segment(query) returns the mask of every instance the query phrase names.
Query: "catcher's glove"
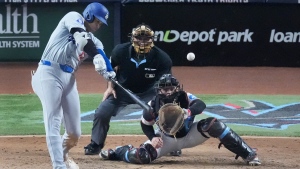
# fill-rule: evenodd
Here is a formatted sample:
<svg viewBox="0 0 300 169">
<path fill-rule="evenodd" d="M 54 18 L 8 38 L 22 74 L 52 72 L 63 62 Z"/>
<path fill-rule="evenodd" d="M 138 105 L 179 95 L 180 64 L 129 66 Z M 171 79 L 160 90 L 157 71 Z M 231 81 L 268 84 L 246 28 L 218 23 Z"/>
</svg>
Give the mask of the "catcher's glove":
<svg viewBox="0 0 300 169">
<path fill-rule="evenodd" d="M 174 137 L 176 133 L 182 128 L 184 121 L 185 112 L 184 111 L 181 107 L 176 104 L 171 103 L 167 103 L 160 108 L 158 114 L 159 114 L 159 118 L 158 123 L 159 127 L 162 131 L 163 132 L 168 135 L 173 135 Z"/>
</svg>

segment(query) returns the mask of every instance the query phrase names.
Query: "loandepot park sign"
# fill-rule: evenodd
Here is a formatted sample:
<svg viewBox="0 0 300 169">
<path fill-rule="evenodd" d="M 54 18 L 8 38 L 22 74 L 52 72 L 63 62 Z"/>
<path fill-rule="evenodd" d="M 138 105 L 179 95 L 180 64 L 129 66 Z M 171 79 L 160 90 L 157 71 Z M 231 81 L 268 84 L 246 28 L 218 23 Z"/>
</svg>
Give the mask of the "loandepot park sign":
<svg viewBox="0 0 300 169">
<path fill-rule="evenodd" d="M 187 45 L 191 45 L 194 42 L 214 42 L 218 45 L 220 45 L 225 42 L 232 42 L 249 43 L 253 42 L 253 38 L 254 32 L 247 29 L 241 32 L 235 31 L 219 31 L 218 32 L 216 28 L 208 31 L 184 31 L 180 32 L 176 30 L 156 31 L 155 32 L 156 37 L 155 41 L 170 43 L 174 42 L 179 41 L 186 43 Z M 272 43 L 293 43 L 300 42 L 300 32 L 278 32 L 274 29 L 273 28 L 270 32 L 269 37 L 269 42 Z"/>
</svg>

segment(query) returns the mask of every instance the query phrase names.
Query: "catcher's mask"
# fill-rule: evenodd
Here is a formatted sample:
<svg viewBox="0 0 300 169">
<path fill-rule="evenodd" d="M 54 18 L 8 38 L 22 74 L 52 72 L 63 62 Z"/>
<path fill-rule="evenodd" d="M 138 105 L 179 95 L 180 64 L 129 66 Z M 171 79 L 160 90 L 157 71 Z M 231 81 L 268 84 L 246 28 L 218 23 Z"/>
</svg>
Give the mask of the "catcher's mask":
<svg viewBox="0 0 300 169">
<path fill-rule="evenodd" d="M 154 45 L 153 41 L 154 37 L 154 33 L 152 29 L 147 25 L 143 24 L 141 24 L 136 27 L 136 28 L 133 29 L 132 33 L 128 34 L 131 39 L 132 45 L 134 48 L 134 49 L 138 55 L 140 54 L 144 54 L 149 53 L 151 49 Z"/>
<path fill-rule="evenodd" d="M 164 96 L 171 96 L 175 93 L 181 90 L 180 85 L 176 78 L 170 74 L 164 74 L 159 80 L 157 84 L 157 91 L 159 95 Z"/>
</svg>

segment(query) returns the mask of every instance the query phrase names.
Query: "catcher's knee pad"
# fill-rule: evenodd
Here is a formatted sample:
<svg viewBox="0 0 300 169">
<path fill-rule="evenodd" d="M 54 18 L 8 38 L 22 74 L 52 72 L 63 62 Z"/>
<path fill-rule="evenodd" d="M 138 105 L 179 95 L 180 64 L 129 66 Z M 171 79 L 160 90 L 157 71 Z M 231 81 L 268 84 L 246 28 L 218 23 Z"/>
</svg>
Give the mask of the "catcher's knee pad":
<svg viewBox="0 0 300 169">
<path fill-rule="evenodd" d="M 126 152 L 124 161 L 131 163 L 138 164 L 149 164 L 149 163 L 157 158 L 157 153 L 155 148 L 150 144 L 143 144 L 138 148 L 133 148 L 129 150 Z"/>
<path fill-rule="evenodd" d="M 215 137 L 213 138 L 224 137 L 228 132 L 229 128 L 222 122 L 215 118 L 211 117 L 208 118 L 200 121 L 199 120 L 197 127 L 198 131 L 208 137 Z"/>
</svg>

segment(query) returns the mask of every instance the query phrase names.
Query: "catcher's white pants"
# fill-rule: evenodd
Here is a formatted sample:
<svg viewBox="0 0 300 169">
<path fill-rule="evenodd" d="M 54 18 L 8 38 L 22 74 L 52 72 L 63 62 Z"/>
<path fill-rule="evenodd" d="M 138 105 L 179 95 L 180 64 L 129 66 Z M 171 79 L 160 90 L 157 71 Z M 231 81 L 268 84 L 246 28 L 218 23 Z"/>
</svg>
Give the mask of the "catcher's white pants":
<svg viewBox="0 0 300 169">
<path fill-rule="evenodd" d="M 167 136 L 159 131 L 156 132 L 156 134 L 162 135 L 163 145 L 161 148 L 156 149 L 158 154 L 157 158 L 164 156 L 173 151 L 177 151 L 185 148 L 189 148 L 194 147 L 201 144 L 207 140 L 209 139 L 202 136 L 200 132 L 197 129 L 197 123 L 199 122 L 194 122 L 191 127 L 190 130 L 186 136 L 181 138 L 174 138 Z M 147 143 L 151 143 L 151 141 L 149 140 L 145 142 Z"/>
<path fill-rule="evenodd" d="M 52 66 L 42 65 L 40 64 L 36 72 L 32 77 L 32 87 L 34 91 L 38 96 L 42 104 L 43 110 L 43 117 L 46 135 L 46 140 L 48 149 L 52 162 L 53 168 L 58 169 L 62 169 L 66 168 L 64 161 L 70 149 L 77 144 L 77 142 L 81 134 L 80 111 L 80 107 L 79 96 L 76 83 L 75 76 L 73 73 L 67 73 L 56 67 Z M 62 138 L 60 134 L 60 130 L 62 121 L 64 123 L 65 133 Z"/>
</svg>

